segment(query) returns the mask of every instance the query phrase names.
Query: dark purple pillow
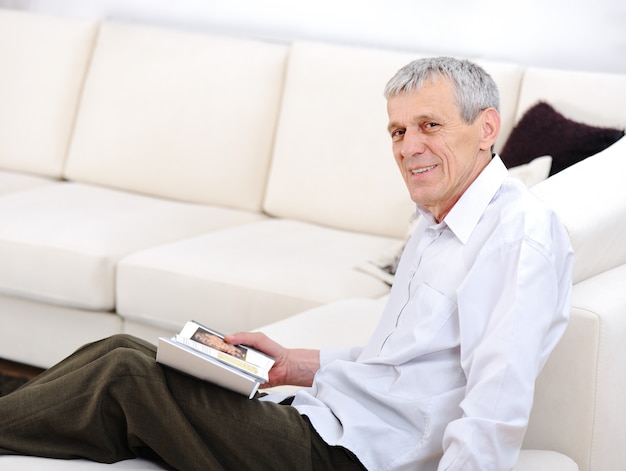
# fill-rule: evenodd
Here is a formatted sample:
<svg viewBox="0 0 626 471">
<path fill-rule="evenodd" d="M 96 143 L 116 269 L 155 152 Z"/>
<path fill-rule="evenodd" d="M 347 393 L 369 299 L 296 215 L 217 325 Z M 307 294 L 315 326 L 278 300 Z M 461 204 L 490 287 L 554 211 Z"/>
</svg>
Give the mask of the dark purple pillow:
<svg viewBox="0 0 626 471">
<path fill-rule="evenodd" d="M 597 127 L 570 120 L 559 113 L 550 105 L 544 102 L 539 102 L 525 113 L 510 134 L 500 154 L 505 165 L 510 168 L 525 164 L 540 156 L 549 155 L 553 157 L 550 176 L 576 163 L 605 149 L 624 136 L 624 130 Z"/>
</svg>

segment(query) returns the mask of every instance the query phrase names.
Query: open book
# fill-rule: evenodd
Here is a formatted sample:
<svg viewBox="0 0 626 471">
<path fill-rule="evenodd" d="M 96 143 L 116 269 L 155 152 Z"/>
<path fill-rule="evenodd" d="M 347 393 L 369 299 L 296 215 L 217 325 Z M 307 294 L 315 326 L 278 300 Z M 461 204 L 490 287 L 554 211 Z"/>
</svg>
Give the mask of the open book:
<svg viewBox="0 0 626 471">
<path fill-rule="evenodd" d="M 156 362 L 160 363 L 204 380 L 209 381 L 231 390 L 252 398 L 258 389 L 259 385 L 268 381 L 269 370 L 274 365 L 274 359 L 263 353 L 250 347 L 230 344 L 224 341 L 223 335 L 194 321 L 188 321 L 178 335 L 171 338 L 160 337 L 158 341 Z"/>
</svg>

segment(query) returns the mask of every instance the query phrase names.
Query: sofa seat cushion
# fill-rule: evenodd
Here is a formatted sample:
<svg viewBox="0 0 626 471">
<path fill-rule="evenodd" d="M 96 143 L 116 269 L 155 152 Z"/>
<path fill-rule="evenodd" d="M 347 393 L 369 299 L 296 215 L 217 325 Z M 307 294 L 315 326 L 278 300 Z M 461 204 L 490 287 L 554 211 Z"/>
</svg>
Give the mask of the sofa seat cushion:
<svg viewBox="0 0 626 471">
<path fill-rule="evenodd" d="M 20 456 L 0 456 L 0 468 L 4 471 L 94 471 L 102 470 L 117 471 L 141 471 L 164 470 L 170 469 L 156 463 L 143 459 L 132 459 L 110 464 L 95 463 L 80 459 L 76 460 L 62 460 Z M 576 464 L 566 456 L 554 452 L 539 450 L 522 450 L 519 461 L 513 471 L 578 471 Z"/>
<path fill-rule="evenodd" d="M 141 471 L 166 470 L 171 469 L 157 463 L 144 459 L 131 459 L 109 464 L 100 463 L 89 461 L 82 459 L 68 460 L 23 456 L 0 456 L 0 468 L 4 471 L 96 471 L 100 470 L 119 471 Z"/>
<path fill-rule="evenodd" d="M 374 331 L 386 303 L 387 295 L 376 299 L 364 298 L 354 298 L 338 301 L 304 311 L 288 318 L 261 327 L 257 329 L 284 346 L 290 348 L 310 348 L 314 349 L 351 347 L 365 345 Z"/>
<path fill-rule="evenodd" d="M 270 219 L 206 234 L 187 240 L 156 247 L 132 254 L 120 261 L 118 271 L 118 311 L 124 318 L 142 318 L 145 322 L 181 326 L 185 320 L 194 319 L 226 333 L 238 330 L 256 328 L 310 308 L 336 300 L 354 297 L 378 297 L 388 293 L 388 285 L 356 269 L 355 265 L 379 252 L 394 239 L 341 231 L 296 221 Z"/>
<path fill-rule="evenodd" d="M 42 185 L 52 184 L 58 181 L 47 178 L 25 173 L 4 170 L 0 170 L 0 195 L 11 193 L 31 188 Z"/>
<path fill-rule="evenodd" d="M 47 302 L 87 309 L 108 311 L 115 307 L 114 281 L 116 260 L 131 252 L 207 231 L 256 220 L 262 217 L 258 214 L 164 200 L 76 183 L 58 183 L 0 197 L 0 256 L 0 292 Z"/>
</svg>

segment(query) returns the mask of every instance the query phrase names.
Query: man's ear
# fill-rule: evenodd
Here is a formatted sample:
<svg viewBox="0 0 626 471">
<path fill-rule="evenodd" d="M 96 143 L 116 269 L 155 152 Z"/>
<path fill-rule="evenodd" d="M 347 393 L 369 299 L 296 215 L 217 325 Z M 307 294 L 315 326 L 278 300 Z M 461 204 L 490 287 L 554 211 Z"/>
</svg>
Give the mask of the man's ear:
<svg viewBox="0 0 626 471">
<path fill-rule="evenodd" d="M 499 135 L 501 124 L 501 120 L 500 115 L 495 108 L 488 108 L 483 110 L 481 114 L 481 150 L 490 150 Z"/>
</svg>

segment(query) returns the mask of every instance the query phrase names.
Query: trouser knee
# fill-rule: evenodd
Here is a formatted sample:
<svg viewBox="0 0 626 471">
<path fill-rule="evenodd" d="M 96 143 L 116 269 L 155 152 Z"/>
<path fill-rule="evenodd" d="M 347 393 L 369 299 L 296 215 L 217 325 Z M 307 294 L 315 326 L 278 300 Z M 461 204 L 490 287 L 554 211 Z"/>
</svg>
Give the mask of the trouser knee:
<svg viewBox="0 0 626 471">
<path fill-rule="evenodd" d="M 111 336 L 85 345 L 78 350 L 94 350 L 99 351 L 101 355 L 120 349 L 126 349 L 135 350 L 149 356 L 155 356 L 156 348 L 155 346 L 141 339 L 128 334 L 115 334 Z"/>
</svg>

